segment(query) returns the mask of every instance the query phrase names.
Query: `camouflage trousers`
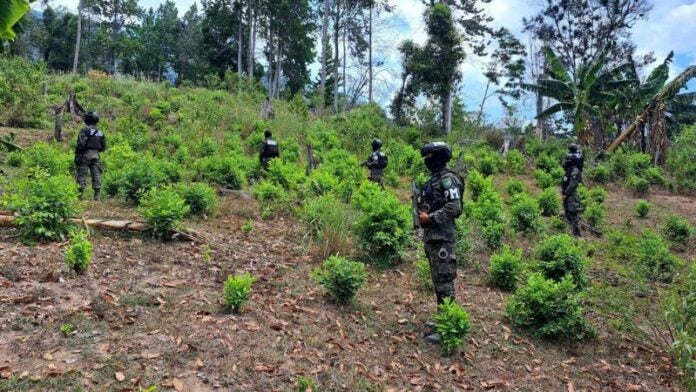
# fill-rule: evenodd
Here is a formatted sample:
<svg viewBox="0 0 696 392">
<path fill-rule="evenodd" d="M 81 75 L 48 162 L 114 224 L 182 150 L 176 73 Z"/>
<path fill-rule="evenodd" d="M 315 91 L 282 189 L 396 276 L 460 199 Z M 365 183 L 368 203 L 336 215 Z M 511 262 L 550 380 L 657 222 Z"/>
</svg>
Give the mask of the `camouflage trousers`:
<svg viewBox="0 0 696 392">
<path fill-rule="evenodd" d="M 77 171 L 77 182 L 80 190 L 84 190 L 86 188 L 87 180 L 87 176 L 90 175 L 92 182 L 92 187 L 94 190 L 101 189 L 101 178 L 102 170 L 101 163 L 99 158 L 90 158 L 83 156 L 76 159 Z"/>
<path fill-rule="evenodd" d="M 577 237 L 581 236 L 580 225 L 580 220 L 579 215 L 581 211 L 581 207 L 579 199 L 577 194 L 572 194 L 564 199 L 563 206 L 564 206 L 565 216 L 571 227 L 573 236 Z"/>
<path fill-rule="evenodd" d="M 384 188 L 384 171 L 379 169 L 372 169 L 374 170 L 370 170 L 370 173 L 368 177 L 369 180 L 374 182 L 378 184 L 383 188 Z"/>
<path fill-rule="evenodd" d="M 429 241 L 424 244 L 425 253 L 430 265 L 431 275 L 437 299 L 438 304 L 443 303 L 444 299 L 448 297 L 454 299 L 455 295 L 454 281 L 457 275 L 457 267 L 455 251 L 456 249 L 456 241 L 449 242 L 437 241 Z"/>
</svg>

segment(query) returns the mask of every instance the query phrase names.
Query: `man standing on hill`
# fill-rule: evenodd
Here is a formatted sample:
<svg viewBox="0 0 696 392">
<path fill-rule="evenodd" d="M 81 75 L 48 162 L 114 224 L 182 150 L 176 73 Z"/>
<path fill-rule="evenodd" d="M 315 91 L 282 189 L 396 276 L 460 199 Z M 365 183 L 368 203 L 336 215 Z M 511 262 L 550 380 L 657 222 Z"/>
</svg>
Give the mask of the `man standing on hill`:
<svg viewBox="0 0 696 392">
<path fill-rule="evenodd" d="M 447 167 L 447 163 L 452 159 L 452 153 L 450 148 L 445 142 L 435 142 L 428 144 L 421 149 L 421 155 L 424 159 L 426 165 L 432 175 L 422 189 L 418 202 L 418 219 L 424 231 L 424 244 L 425 252 L 429 262 L 438 305 L 443 303 L 446 298 L 455 299 L 454 281 L 457 274 L 457 265 L 455 252 L 457 237 L 455 220 L 462 214 L 462 198 L 464 190 L 464 182 L 462 178 Z M 426 335 L 426 340 L 433 342 L 439 342 L 439 335 L 434 332 L 434 323 L 429 322 L 425 324 L 430 330 Z"/>
<path fill-rule="evenodd" d="M 82 199 L 86 185 L 88 172 L 91 176 L 92 182 L 92 187 L 94 191 L 94 200 L 99 202 L 100 198 L 102 168 L 100 158 L 100 153 L 106 150 L 106 138 L 102 131 L 97 128 L 99 117 L 96 112 L 87 112 L 84 116 L 84 120 L 86 127 L 81 130 L 78 136 L 75 152 L 75 163 L 77 167 L 77 180 L 79 188 L 79 195 Z"/>
<path fill-rule="evenodd" d="M 387 166 L 388 162 L 387 156 L 380 150 L 382 146 L 382 142 L 378 139 L 374 139 L 372 142 L 372 146 L 373 152 L 369 157 L 363 164 L 369 169 L 370 173 L 368 179 L 378 184 L 384 189 L 384 183 L 383 178 L 384 174 L 384 170 Z"/>
<path fill-rule="evenodd" d="M 277 141 L 273 139 L 271 131 L 267 130 L 264 133 L 264 140 L 260 152 L 259 156 L 260 162 L 264 170 L 268 168 L 268 163 L 273 159 L 279 157 L 279 146 Z"/>
<path fill-rule="evenodd" d="M 581 235 L 579 220 L 579 214 L 582 210 L 577 191 L 578 186 L 582 183 L 582 172 L 584 164 L 584 156 L 580 153 L 578 144 L 571 144 L 569 147 L 569 152 L 563 160 L 562 165 L 565 171 L 565 175 L 562 182 L 562 190 L 563 204 L 566 218 L 571 226 L 573 236 L 580 237 Z"/>
</svg>

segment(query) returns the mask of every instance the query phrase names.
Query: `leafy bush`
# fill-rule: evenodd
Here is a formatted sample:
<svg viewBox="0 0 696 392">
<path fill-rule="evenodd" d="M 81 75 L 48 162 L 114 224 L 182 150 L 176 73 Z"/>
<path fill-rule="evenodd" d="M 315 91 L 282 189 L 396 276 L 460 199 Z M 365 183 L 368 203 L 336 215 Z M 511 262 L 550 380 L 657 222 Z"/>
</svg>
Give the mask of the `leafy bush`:
<svg viewBox="0 0 696 392">
<path fill-rule="evenodd" d="M 243 305 L 248 301 L 252 286 L 255 280 L 249 272 L 240 275 L 228 276 L 228 277 L 224 284 L 224 300 L 225 306 L 235 313 L 238 313 Z"/>
<path fill-rule="evenodd" d="M 543 153 L 536 159 L 535 164 L 536 168 L 543 171 L 547 173 L 551 173 L 555 168 L 559 167 L 560 163 L 555 159 L 546 153 Z"/>
<path fill-rule="evenodd" d="M 508 195 L 512 197 L 522 193 L 526 193 L 526 187 L 524 183 L 520 180 L 514 179 L 515 178 L 508 180 L 506 187 L 506 192 L 507 190 Z"/>
<path fill-rule="evenodd" d="M 313 171 L 309 180 L 309 189 L 312 194 L 317 196 L 329 193 L 339 194 L 340 192 L 339 183 L 340 185 L 340 179 L 328 172 L 325 167 L 321 167 L 317 170 Z"/>
<path fill-rule="evenodd" d="M 599 187 L 595 187 L 589 188 L 582 186 L 578 187 L 578 194 L 582 205 L 586 207 L 592 204 L 602 204 L 606 199 L 608 195 L 607 191 L 603 188 Z"/>
<path fill-rule="evenodd" d="M 685 245 L 694 233 L 694 229 L 686 219 L 676 215 L 672 214 L 668 218 L 662 228 L 662 232 L 666 238 L 673 242 Z"/>
<path fill-rule="evenodd" d="M 432 279 L 430 264 L 427 260 L 423 259 L 417 259 L 413 264 L 415 272 L 416 279 L 420 286 L 424 291 L 431 292 L 434 290 L 434 287 Z"/>
<path fill-rule="evenodd" d="M 38 142 L 22 152 L 22 165 L 27 168 L 38 167 L 46 171 L 51 175 L 64 175 L 69 173 L 72 159 L 70 155 L 62 152 L 52 145 L 44 142 Z"/>
<path fill-rule="evenodd" d="M 505 224 L 503 223 L 487 222 L 481 229 L 484 240 L 487 247 L 492 250 L 495 250 L 500 248 L 502 244 L 502 241 L 505 236 Z"/>
<path fill-rule="evenodd" d="M 548 217 L 557 215 L 560 209 L 561 205 L 561 201 L 557 191 L 552 188 L 547 188 L 539 195 L 538 200 L 538 204 L 542 215 Z"/>
<path fill-rule="evenodd" d="M 588 283 L 585 271 L 587 263 L 582 250 L 568 234 L 560 234 L 548 238 L 543 241 L 535 248 L 535 252 L 539 268 L 545 277 L 556 281 L 560 281 L 567 275 L 571 277 L 574 285 L 581 289 L 585 287 Z"/>
<path fill-rule="evenodd" d="M 184 216 L 188 213 L 189 209 L 184 199 L 173 188 L 167 187 L 165 188 L 156 188 L 145 193 L 141 200 L 141 203 L 138 209 L 139 213 L 149 222 L 154 236 L 164 239 L 168 239 L 172 231 L 179 229 L 182 223 Z"/>
<path fill-rule="evenodd" d="M 252 232 L 254 228 L 254 226 L 253 221 L 249 220 L 248 220 L 242 225 L 241 229 L 244 234 L 248 234 Z"/>
<path fill-rule="evenodd" d="M 636 215 L 641 218 L 646 218 L 650 211 L 652 206 L 648 201 L 644 200 L 639 200 L 636 204 L 635 209 Z"/>
<path fill-rule="evenodd" d="M 360 262 L 354 262 L 338 256 L 333 256 L 324 261 L 323 265 L 312 272 L 313 279 L 327 290 L 338 304 L 346 304 L 350 302 L 368 277 L 364 264 Z"/>
<path fill-rule="evenodd" d="M 603 224 L 606 216 L 606 212 L 604 208 L 601 204 L 592 203 L 583 211 L 583 215 L 587 220 L 588 224 L 593 227 L 598 228 Z"/>
<path fill-rule="evenodd" d="M 7 185 L 2 200 L 2 205 L 17 214 L 17 223 L 20 227 L 22 239 L 28 242 L 39 240 L 59 240 L 64 238 L 71 226 L 69 218 L 79 213 L 78 191 L 74 179 L 66 175 L 51 176 L 47 171 L 37 168 L 29 169 L 29 176 L 15 179 Z"/>
<path fill-rule="evenodd" d="M 0 113 L 0 122 L 10 127 L 41 127 L 45 121 L 47 109 L 46 99 L 41 96 L 41 91 L 39 87 L 46 78 L 46 67 L 44 62 L 30 62 L 14 56 L 5 56 L 0 61 L 0 102 L 2 102 L 2 109 Z"/>
<path fill-rule="evenodd" d="M 643 175 L 646 180 L 652 185 L 658 185 L 660 186 L 665 184 L 665 181 L 662 169 L 658 167 L 650 167 L 644 171 Z"/>
<path fill-rule="evenodd" d="M 511 209 L 511 217 L 510 222 L 513 229 L 524 234 L 533 234 L 539 232 L 541 225 L 539 208 L 537 202 L 527 195 L 525 194 L 519 194 L 514 200 Z"/>
<path fill-rule="evenodd" d="M 650 280 L 666 282 L 671 282 L 674 276 L 676 267 L 682 262 L 679 258 L 671 253 L 668 246 L 657 233 L 651 230 L 646 230 L 642 232 L 637 249 L 637 263 L 639 271 Z"/>
<path fill-rule="evenodd" d="M 208 181 L 225 187 L 234 190 L 238 190 L 242 188 L 246 180 L 244 172 L 240 168 L 242 165 L 237 157 L 230 157 L 212 156 L 201 159 L 198 170 L 202 178 Z"/>
<path fill-rule="evenodd" d="M 618 179 L 626 179 L 630 174 L 640 175 L 651 166 L 652 158 L 650 155 L 630 151 L 623 149 L 619 149 L 613 153 L 609 161 L 609 165 L 611 168 L 614 177 Z"/>
<path fill-rule="evenodd" d="M 325 195 L 316 198 L 305 200 L 304 216 L 310 229 L 310 234 L 314 242 L 318 248 L 319 254 L 323 257 L 340 254 L 350 255 L 354 246 L 354 237 L 351 229 L 355 220 L 354 213 L 350 207 L 340 202 L 333 195 Z"/>
<path fill-rule="evenodd" d="M 487 279 L 488 284 L 506 291 L 514 291 L 519 281 L 524 268 L 524 264 L 522 260 L 522 252 L 520 248 L 513 252 L 508 246 L 505 246 L 502 251 L 491 256 L 490 261 L 490 267 Z"/>
<path fill-rule="evenodd" d="M 628 180 L 627 183 L 628 186 L 635 194 L 640 196 L 645 195 L 649 192 L 650 182 L 644 178 L 636 175 L 631 175 Z"/>
<path fill-rule="evenodd" d="M 469 315 L 462 307 L 457 304 L 450 298 L 445 298 L 443 303 L 438 305 L 438 312 L 434 317 L 434 321 L 436 325 L 436 330 L 440 338 L 441 353 L 448 356 L 464 344 L 463 338 L 469 334 L 471 328 Z"/>
<path fill-rule="evenodd" d="M 309 392 L 320 391 L 315 382 L 311 379 L 300 375 L 297 379 L 297 386 L 295 390 L 297 392 Z M 298 93 L 295 97 L 301 97 Z M 291 103 L 296 101 L 294 99 Z"/>
<path fill-rule="evenodd" d="M 12 151 L 7 154 L 7 164 L 11 167 L 19 167 L 22 165 L 23 157 L 22 151 Z"/>
<path fill-rule="evenodd" d="M 672 348 L 676 356 L 676 361 L 680 368 L 684 371 L 686 384 L 690 391 L 696 388 L 696 263 L 693 263 L 683 282 L 678 287 L 668 298 L 666 302 L 666 310 L 665 315 L 667 320 L 674 330 L 674 335 L 675 339 Z"/>
<path fill-rule="evenodd" d="M 525 285 L 519 288 L 512 297 L 508 299 L 506 306 L 506 316 L 514 326 L 533 329 L 534 336 L 547 339 L 558 339 L 579 341 L 595 335 L 595 331 L 584 316 L 580 296 L 570 276 L 566 276 L 559 281 L 547 279 L 541 274 L 535 273 L 530 275 Z"/>
<path fill-rule="evenodd" d="M 87 270 L 92 260 L 92 252 L 93 248 L 92 244 L 89 240 L 89 231 L 79 229 L 70 231 L 71 242 L 65 253 L 65 261 L 69 269 L 73 270 L 78 273 L 82 273 Z"/>
<path fill-rule="evenodd" d="M 268 164 L 268 168 L 266 174 L 266 178 L 275 184 L 281 186 L 287 190 L 299 190 L 300 186 L 304 181 L 305 177 L 305 172 L 303 167 L 295 163 L 288 162 L 278 159 L 274 159 Z"/>
<path fill-rule="evenodd" d="M 611 169 L 606 165 L 600 164 L 587 170 L 588 178 L 596 183 L 603 184 L 607 183 L 611 178 Z"/>
<path fill-rule="evenodd" d="M 692 125 L 683 129 L 681 133 L 670 146 L 668 153 L 667 162 L 670 173 L 675 179 L 677 189 L 682 190 L 696 190 L 696 159 L 693 158 L 696 156 L 696 126 Z"/>
<path fill-rule="evenodd" d="M 252 193 L 259 202 L 263 204 L 278 204 L 284 202 L 289 201 L 290 196 L 284 188 L 267 180 L 263 180 L 252 187 Z"/>
<path fill-rule="evenodd" d="M 485 154 L 479 159 L 478 164 L 478 168 L 480 172 L 483 176 L 488 177 L 498 172 L 498 156 L 491 154 Z"/>
<path fill-rule="evenodd" d="M 189 215 L 196 216 L 209 216 L 214 213 L 217 201 L 216 191 L 206 183 L 191 183 L 189 184 L 179 184 L 176 188 L 177 193 L 182 197 L 189 208 Z"/>
<path fill-rule="evenodd" d="M 411 216 L 409 208 L 400 202 L 398 198 L 390 193 L 384 192 L 381 198 L 373 200 L 364 209 L 356 224 L 357 233 L 359 241 L 359 247 L 364 251 L 367 258 L 381 266 L 393 265 L 400 257 L 402 252 L 410 242 Z"/>
<path fill-rule="evenodd" d="M 547 231 L 553 234 L 558 234 L 563 233 L 567 230 L 567 226 L 568 226 L 567 222 L 557 216 L 553 216 L 549 221 Z"/>
<path fill-rule="evenodd" d="M 542 170 L 536 170 L 533 172 L 533 176 L 537 182 L 538 188 L 544 189 L 554 187 L 558 185 L 558 183 L 552 174 Z"/>
<path fill-rule="evenodd" d="M 124 173 L 121 186 L 126 199 L 136 204 L 140 203 L 140 199 L 145 193 L 158 186 L 166 184 L 166 176 L 161 167 L 154 158 L 145 158 L 142 162 L 129 166 Z"/>
<path fill-rule="evenodd" d="M 477 201 L 480 195 L 485 191 L 489 189 L 493 189 L 492 180 L 483 176 L 480 172 L 474 169 L 470 171 L 467 177 L 467 185 L 471 192 L 471 197 L 473 201 Z"/>
<path fill-rule="evenodd" d="M 508 152 L 506 158 L 506 165 L 507 171 L 511 174 L 523 174 L 526 166 L 526 159 L 523 154 L 519 151 L 515 149 Z"/>
</svg>

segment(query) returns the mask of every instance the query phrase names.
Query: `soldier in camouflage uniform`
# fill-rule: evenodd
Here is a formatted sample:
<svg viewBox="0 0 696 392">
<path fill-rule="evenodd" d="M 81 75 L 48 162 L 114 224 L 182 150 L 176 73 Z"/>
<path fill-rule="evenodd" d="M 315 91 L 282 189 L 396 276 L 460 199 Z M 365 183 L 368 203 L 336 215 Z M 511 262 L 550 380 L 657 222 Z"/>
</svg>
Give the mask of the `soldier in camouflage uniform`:
<svg viewBox="0 0 696 392">
<path fill-rule="evenodd" d="M 97 128 L 99 117 L 97 113 L 93 112 L 89 112 L 84 115 L 84 120 L 86 127 L 82 129 L 78 135 L 75 152 L 75 162 L 77 169 L 77 180 L 79 188 L 79 195 L 82 199 L 87 180 L 87 175 L 90 174 L 92 181 L 92 187 L 94 191 L 94 200 L 100 200 L 101 178 L 102 168 L 100 158 L 100 153 L 106 150 L 106 139 L 102 131 Z"/>
<path fill-rule="evenodd" d="M 572 143 L 569 147 L 569 152 L 564 159 L 562 164 L 565 171 L 565 175 L 562 184 L 562 190 L 563 204 L 566 218 L 571 226 L 573 236 L 580 237 L 581 235 L 579 219 L 579 215 L 582 210 L 581 204 L 578 196 L 577 189 L 582 182 L 582 172 L 584 164 L 584 160 L 583 156 L 579 151 L 579 146 Z"/>
<path fill-rule="evenodd" d="M 259 157 L 261 165 L 264 170 L 268 169 L 268 165 L 270 161 L 280 156 L 279 146 L 277 141 L 273 139 L 272 132 L 267 129 L 264 133 L 264 140 L 259 153 Z"/>
<path fill-rule="evenodd" d="M 372 146 L 373 152 L 367 160 L 363 164 L 369 169 L 370 173 L 368 179 L 378 184 L 384 189 L 384 179 L 383 181 L 384 171 L 387 167 L 388 161 L 387 156 L 381 151 L 382 143 L 380 139 L 374 139 L 372 142 Z"/>
<path fill-rule="evenodd" d="M 464 190 L 464 182 L 460 176 L 447 168 L 447 163 L 452 157 L 451 149 L 446 143 L 440 142 L 426 144 L 421 150 L 421 154 L 424 159 L 425 163 L 432 175 L 422 189 L 419 200 L 419 221 L 424 230 L 424 245 L 426 256 L 430 264 L 431 274 L 438 304 L 442 304 L 447 297 L 454 300 L 455 296 L 454 281 L 457 274 L 457 264 L 455 255 L 457 236 L 455 220 L 462 212 L 462 197 Z M 439 343 L 439 336 L 433 331 L 434 325 L 431 321 L 425 325 L 432 330 L 426 334 L 426 340 Z"/>
</svg>

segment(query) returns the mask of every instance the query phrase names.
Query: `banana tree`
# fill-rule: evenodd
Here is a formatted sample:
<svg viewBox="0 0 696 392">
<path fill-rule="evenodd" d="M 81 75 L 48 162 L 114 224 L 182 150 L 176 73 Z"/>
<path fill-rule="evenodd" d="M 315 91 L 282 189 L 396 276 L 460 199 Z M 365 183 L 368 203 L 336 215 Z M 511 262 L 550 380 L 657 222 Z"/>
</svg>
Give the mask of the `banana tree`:
<svg viewBox="0 0 696 392">
<path fill-rule="evenodd" d="M 605 50 L 595 59 L 590 63 L 580 66 L 574 77 L 550 47 L 543 47 L 543 51 L 547 61 L 549 78 L 539 79 L 536 84 L 523 84 L 522 87 L 528 90 L 553 99 L 557 102 L 540 113 L 537 118 L 547 118 L 562 112 L 572 120 L 573 127 L 579 142 L 587 147 L 592 141 L 594 124 L 606 122 L 602 110 L 610 99 L 610 92 L 630 85 L 633 81 L 624 77 L 630 64 L 624 63 L 609 69 L 605 69 L 607 57 L 609 50 Z"/>
<path fill-rule="evenodd" d="M 0 3 L 0 41 L 8 41 L 14 39 L 17 33 L 16 24 L 30 9 L 29 2 L 26 0 L 2 0 Z"/>
<path fill-rule="evenodd" d="M 649 152 L 653 157 L 656 164 L 664 163 L 668 138 L 668 127 L 670 119 L 676 116 L 688 114 L 692 115 L 696 114 L 696 93 L 679 93 L 687 84 L 690 80 L 696 78 L 696 66 L 692 65 L 687 68 L 679 75 L 656 93 L 642 112 L 636 117 L 635 121 L 620 134 L 609 147 L 607 151 L 612 152 L 627 139 L 633 135 L 639 128 L 645 125 L 649 126 Z"/>
</svg>

